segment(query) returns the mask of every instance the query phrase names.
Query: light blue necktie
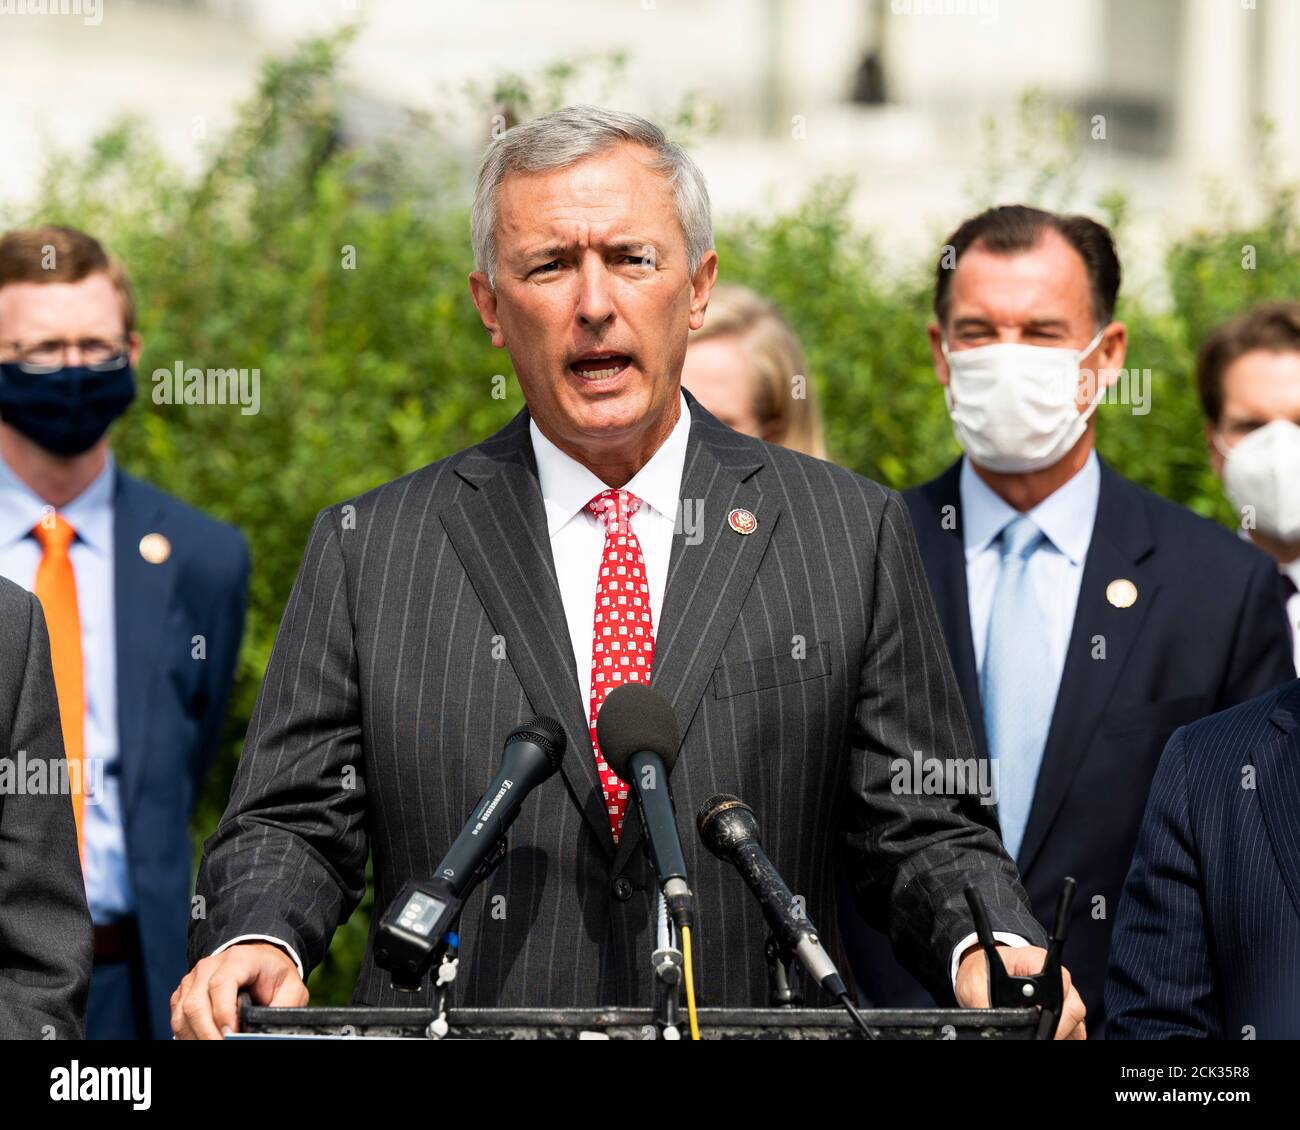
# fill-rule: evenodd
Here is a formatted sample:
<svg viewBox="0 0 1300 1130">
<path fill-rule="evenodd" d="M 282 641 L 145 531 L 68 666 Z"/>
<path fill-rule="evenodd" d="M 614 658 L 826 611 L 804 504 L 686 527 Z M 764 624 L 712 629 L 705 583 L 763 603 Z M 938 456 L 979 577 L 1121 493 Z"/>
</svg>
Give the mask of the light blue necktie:
<svg viewBox="0 0 1300 1130">
<path fill-rule="evenodd" d="M 1044 619 L 1034 594 L 1029 571 L 1030 559 L 1045 537 L 1031 519 L 1022 515 L 1009 522 L 998 537 L 1001 563 L 992 605 L 980 685 L 990 757 L 997 762 L 998 816 L 1005 848 L 1013 860 L 1019 854 L 1055 702 Z"/>
</svg>

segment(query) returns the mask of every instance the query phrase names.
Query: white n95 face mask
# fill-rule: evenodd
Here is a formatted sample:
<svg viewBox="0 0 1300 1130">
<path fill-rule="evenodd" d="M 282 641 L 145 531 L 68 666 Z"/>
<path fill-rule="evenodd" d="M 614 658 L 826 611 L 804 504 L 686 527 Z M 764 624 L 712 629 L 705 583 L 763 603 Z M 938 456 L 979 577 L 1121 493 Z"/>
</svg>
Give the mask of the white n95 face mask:
<svg viewBox="0 0 1300 1130">
<path fill-rule="evenodd" d="M 1300 426 L 1288 420 L 1278 419 L 1250 432 L 1228 450 L 1216 435 L 1215 442 L 1225 459 L 1223 474 L 1225 492 L 1239 511 L 1253 510 L 1254 528 L 1265 535 L 1287 542 L 1300 541 Z"/>
<path fill-rule="evenodd" d="M 1076 405 L 1081 360 L 1091 353 L 1105 332 L 1101 329 L 1083 350 L 1009 343 L 998 343 L 949 353 L 946 341 L 941 346 L 951 374 L 944 394 L 958 443 L 974 462 L 992 471 L 1020 474 L 1047 468 L 1062 458 L 1082 436 L 1100 395 L 1099 389 L 1085 412 L 1080 413 Z"/>
</svg>

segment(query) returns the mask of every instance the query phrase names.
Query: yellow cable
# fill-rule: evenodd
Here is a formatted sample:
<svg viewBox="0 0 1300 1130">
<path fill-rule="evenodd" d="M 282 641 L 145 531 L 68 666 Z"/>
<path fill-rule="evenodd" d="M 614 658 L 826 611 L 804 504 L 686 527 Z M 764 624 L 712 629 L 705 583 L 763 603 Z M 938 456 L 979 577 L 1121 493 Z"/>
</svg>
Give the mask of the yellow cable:
<svg viewBox="0 0 1300 1130">
<path fill-rule="evenodd" d="M 691 931 L 689 927 L 683 926 L 681 930 L 683 947 L 684 971 L 688 1014 L 692 1040 L 700 1040 L 695 1000 L 691 937 Z"/>
</svg>

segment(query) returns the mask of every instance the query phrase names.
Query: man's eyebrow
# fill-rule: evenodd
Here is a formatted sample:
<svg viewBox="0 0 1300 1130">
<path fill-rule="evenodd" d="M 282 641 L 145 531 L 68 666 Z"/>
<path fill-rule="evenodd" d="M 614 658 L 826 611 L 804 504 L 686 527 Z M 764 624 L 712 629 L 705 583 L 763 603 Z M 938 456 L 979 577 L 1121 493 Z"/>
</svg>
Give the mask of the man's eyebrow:
<svg viewBox="0 0 1300 1130">
<path fill-rule="evenodd" d="M 660 248 L 653 240 L 645 239 L 622 238 L 613 241 L 608 245 L 609 249 L 616 252 L 643 254 L 648 248 L 658 256 L 660 252 Z"/>
<path fill-rule="evenodd" d="M 607 251 L 614 253 L 644 254 L 648 248 L 653 251 L 657 258 L 662 256 L 661 250 L 655 240 L 621 237 L 605 245 Z M 555 242 L 530 250 L 523 251 L 520 255 L 521 262 L 547 262 L 571 252 L 575 243 Z"/>
</svg>

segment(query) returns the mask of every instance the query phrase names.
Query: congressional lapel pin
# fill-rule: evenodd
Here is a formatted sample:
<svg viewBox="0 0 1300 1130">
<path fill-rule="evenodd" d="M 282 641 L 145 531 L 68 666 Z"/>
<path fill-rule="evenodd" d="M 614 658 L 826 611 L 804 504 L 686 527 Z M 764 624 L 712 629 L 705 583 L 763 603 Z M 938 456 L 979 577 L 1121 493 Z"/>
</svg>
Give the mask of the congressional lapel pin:
<svg viewBox="0 0 1300 1130">
<path fill-rule="evenodd" d="M 145 535 L 139 542 L 139 551 L 141 556 L 146 562 L 157 565 L 166 561 L 171 553 L 171 545 L 169 539 L 163 534 L 154 532 Z"/>
<path fill-rule="evenodd" d="M 1135 604 L 1138 597 L 1138 591 L 1135 584 L 1130 580 L 1121 578 L 1111 581 L 1106 588 L 1106 596 L 1108 603 L 1117 608 L 1128 608 Z"/>
<path fill-rule="evenodd" d="M 757 521 L 754 515 L 748 510 L 738 508 L 731 511 L 728 516 L 728 523 L 733 530 L 742 535 L 752 534 L 757 528 Z"/>
</svg>

